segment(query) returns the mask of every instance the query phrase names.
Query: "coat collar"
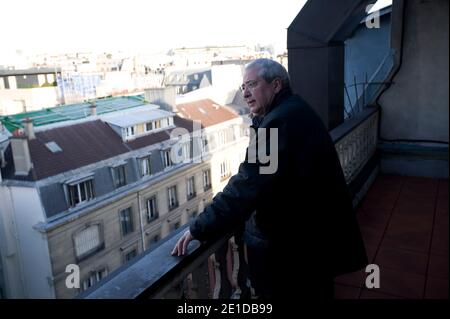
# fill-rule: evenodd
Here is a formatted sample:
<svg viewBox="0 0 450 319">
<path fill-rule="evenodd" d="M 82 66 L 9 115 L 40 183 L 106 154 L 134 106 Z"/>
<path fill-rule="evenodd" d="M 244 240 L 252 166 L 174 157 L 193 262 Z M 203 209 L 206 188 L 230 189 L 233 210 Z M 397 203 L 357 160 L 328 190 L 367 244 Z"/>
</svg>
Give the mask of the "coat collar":
<svg viewBox="0 0 450 319">
<path fill-rule="evenodd" d="M 252 114 L 250 114 L 251 120 L 252 118 L 252 123 L 251 127 L 256 128 L 258 128 L 262 122 L 265 116 L 269 113 L 284 101 L 292 95 L 292 91 L 290 87 L 284 87 L 279 93 L 275 95 L 274 99 L 270 106 L 267 108 L 266 113 L 262 116 L 252 116 Z"/>
</svg>

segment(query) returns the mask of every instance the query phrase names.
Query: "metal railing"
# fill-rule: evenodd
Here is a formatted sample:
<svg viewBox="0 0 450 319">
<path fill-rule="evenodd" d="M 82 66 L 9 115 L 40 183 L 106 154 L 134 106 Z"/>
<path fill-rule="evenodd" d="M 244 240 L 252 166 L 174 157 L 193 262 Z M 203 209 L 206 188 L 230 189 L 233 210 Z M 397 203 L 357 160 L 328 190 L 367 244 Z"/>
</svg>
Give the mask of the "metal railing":
<svg viewBox="0 0 450 319">
<path fill-rule="evenodd" d="M 377 146 L 379 113 L 377 107 L 370 107 L 365 109 L 352 118 L 342 124 L 330 132 L 330 134 L 334 142 L 341 164 L 347 184 L 349 184 L 359 173 L 369 160 L 374 154 Z"/>
</svg>

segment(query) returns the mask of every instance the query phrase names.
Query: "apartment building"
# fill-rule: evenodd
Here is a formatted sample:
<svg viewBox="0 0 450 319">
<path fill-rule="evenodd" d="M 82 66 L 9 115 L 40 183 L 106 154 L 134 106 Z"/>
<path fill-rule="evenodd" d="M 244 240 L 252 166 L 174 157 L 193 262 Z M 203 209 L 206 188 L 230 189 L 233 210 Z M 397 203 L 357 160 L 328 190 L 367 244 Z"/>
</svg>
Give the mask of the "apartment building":
<svg viewBox="0 0 450 319">
<path fill-rule="evenodd" d="M 33 126 L 37 119 L 26 120 L 22 130 L 14 130 L 1 164 L 0 195 L 0 248 L 3 294 L 5 298 L 72 298 L 146 250 L 197 215 L 238 167 L 237 159 L 243 158 L 248 139 L 242 126 L 242 119 L 227 109 L 209 100 L 173 108 L 176 112 L 163 109 L 157 105 L 144 103 L 112 112 L 105 112 L 93 109 L 90 115 L 78 120 L 39 126 Z M 79 288 L 68 288 L 66 281 L 74 264 L 79 270 Z"/>
<path fill-rule="evenodd" d="M 31 68 L 33 69 L 15 70 L 0 70 L 0 115 L 14 114 L 39 110 L 45 107 L 52 107 L 63 102 L 57 88 L 56 79 L 61 73 L 61 69 L 53 68 Z"/>
</svg>

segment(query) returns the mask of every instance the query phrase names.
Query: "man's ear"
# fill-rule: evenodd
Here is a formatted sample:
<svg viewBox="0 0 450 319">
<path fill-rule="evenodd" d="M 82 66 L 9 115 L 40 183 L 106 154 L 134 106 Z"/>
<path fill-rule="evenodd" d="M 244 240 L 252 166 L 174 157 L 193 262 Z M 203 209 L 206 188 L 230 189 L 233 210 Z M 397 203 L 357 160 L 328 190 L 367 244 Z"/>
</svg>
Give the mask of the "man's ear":
<svg viewBox="0 0 450 319">
<path fill-rule="evenodd" d="M 282 88 L 282 82 L 280 78 L 275 78 L 272 83 L 273 83 L 274 87 L 274 93 L 276 94 L 280 92 Z"/>
</svg>

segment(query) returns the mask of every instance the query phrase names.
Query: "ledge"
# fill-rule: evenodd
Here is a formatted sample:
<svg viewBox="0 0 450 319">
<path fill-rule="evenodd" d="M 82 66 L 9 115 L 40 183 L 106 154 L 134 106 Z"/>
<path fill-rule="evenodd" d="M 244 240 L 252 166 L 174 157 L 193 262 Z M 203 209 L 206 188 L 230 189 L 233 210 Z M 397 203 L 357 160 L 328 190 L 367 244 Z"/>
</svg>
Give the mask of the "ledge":
<svg viewBox="0 0 450 319">
<path fill-rule="evenodd" d="M 229 234 L 213 241 L 200 245 L 199 241 L 193 240 L 188 247 L 188 253 L 184 256 L 171 256 L 170 253 L 175 245 L 179 237 L 188 229 L 189 225 L 186 224 L 161 241 L 152 248 L 137 257 L 133 263 L 124 265 L 116 270 L 102 281 L 76 296 L 77 299 L 137 299 L 160 298 L 175 284 L 179 282 L 200 265 L 205 260 L 230 238 L 233 234 Z"/>
</svg>

